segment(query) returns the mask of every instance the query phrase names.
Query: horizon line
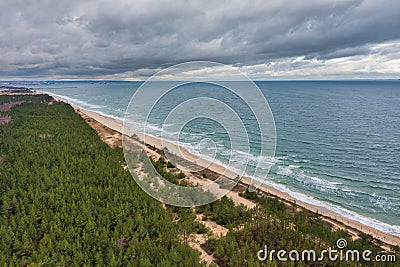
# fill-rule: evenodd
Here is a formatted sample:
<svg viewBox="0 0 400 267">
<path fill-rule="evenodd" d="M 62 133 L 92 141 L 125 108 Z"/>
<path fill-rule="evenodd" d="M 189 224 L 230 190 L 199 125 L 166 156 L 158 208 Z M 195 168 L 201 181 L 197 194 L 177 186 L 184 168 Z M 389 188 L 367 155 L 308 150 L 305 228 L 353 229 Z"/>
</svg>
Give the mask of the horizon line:
<svg viewBox="0 0 400 267">
<path fill-rule="evenodd" d="M 0 80 L 0 83 L 8 82 L 12 83 L 25 82 L 145 82 L 148 80 L 137 80 L 115 79 L 37 79 L 33 80 L 27 79 L 22 79 L 20 80 Z M 399 81 L 400 78 L 349 78 L 347 79 L 268 79 L 270 80 L 264 79 L 250 79 L 251 81 L 256 82 L 292 82 L 323 81 Z M 184 80 L 179 79 L 175 80 L 157 80 L 152 82 L 190 82 L 190 80 Z M 219 79 L 214 80 L 209 80 L 209 82 L 219 81 L 230 82 L 239 82 L 244 80 L 235 80 L 225 79 L 227 80 Z"/>
</svg>

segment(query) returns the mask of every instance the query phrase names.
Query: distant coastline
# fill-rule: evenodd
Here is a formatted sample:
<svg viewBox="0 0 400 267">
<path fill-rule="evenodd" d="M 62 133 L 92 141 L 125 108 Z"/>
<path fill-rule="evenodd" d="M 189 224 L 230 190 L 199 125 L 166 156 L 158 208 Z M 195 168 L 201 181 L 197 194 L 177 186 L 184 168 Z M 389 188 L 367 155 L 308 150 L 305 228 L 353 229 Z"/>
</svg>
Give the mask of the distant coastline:
<svg viewBox="0 0 400 267">
<path fill-rule="evenodd" d="M 34 94 L 36 91 L 30 88 L 21 86 L 2 85 L 1 85 L 0 86 L 0 94 Z"/>
</svg>

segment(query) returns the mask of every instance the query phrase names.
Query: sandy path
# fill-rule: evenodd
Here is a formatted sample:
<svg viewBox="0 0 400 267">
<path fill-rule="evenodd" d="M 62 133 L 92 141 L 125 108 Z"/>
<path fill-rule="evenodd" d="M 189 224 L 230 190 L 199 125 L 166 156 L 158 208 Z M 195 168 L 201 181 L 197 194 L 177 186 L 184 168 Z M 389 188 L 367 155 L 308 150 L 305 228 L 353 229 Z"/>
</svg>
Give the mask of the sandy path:
<svg viewBox="0 0 400 267">
<path fill-rule="evenodd" d="M 209 255 L 200 245 L 206 242 L 206 237 L 202 234 L 193 234 L 190 241 L 188 243 L 191 248 L 200 252 L 201 253 L 200 258 L 200 262 L 205 262 L 207 267 L 208 266 L 215 261 L 213 255 Z"/>
</svg>

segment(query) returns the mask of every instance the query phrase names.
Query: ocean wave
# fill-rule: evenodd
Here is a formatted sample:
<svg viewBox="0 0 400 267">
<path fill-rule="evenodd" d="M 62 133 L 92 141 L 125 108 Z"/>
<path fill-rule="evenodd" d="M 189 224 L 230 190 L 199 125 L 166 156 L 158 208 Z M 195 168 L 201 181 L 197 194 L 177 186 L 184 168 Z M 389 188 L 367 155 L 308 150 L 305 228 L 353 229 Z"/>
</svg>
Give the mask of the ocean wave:
<svg viewBox="0 0 400 267">
<path fill-rule="evenodd" d="M 105 117 L 108 117 L 116 120 L 122 123 L 123 122 L 123 118 L 118 116 L 113 115 L 109 113 L 107 113 L 101 110 L 102 106 L 94 104 L 91 104 L 87 102 L 77 99 L 63 95 L 56 94 L 44 91 L 40 91 L 38 92 L 43 92 L 56 97 L 60 97 L 64 99 L 69 103 L 79 108 L 98 113 L 99 114 Z"/>
<path fill-rule="evenodd" d="M 387 198 L 389 197 L 380 196 L 378 195 L 374 192 L 369 198 L 370 203 L 381 208 L 384 212 L 389 212 L 396 211 L 400 210 L 400 204 L 398 201 L 398 200 Z"/>
<path fill-rule="evenodd" d="M 123 123 L 124 121 L 125 120 L 121 117 L 113 115 L 110 114 L 102 111 L 96 110 L 87 109 L 87 110 L 95 112 L 105 117 L 108 117 L 118 121 L 119 122 Z"/>
<path fill-rule="evenodd" d="M 161 126 L 154 124 L 146 123 L 145 128 L 146 133 L 148 129 L 149 130 L 155 132 L 160 133 L 164 130 L 163 129 Z"/>
<path fill-rule="evenodd" d="M 289 167 L 294 168 L 301 168 L 301 166 L 299 165 L 289 165 Z"/>
<path fill-rule="evenodd" d="M 63 95 L 59 95 L 52 93 L 45 92 L 51 95 L 57 96 L 67 100 L 67 102 L 80 107 L 84 109 L 91 109 L 97 112 L 98 110 L 104 108 L 100 105 L 94 104 L 89 103 L 85 101 L 67 96 Z"/>
<path fill-rule="evenodd" d="M 200 133 L 189 133 L 190 136 L 203 136 L 206 134 Z"/>
<path fill-rule="evenodd" d="M 302 170 L 296 165 L 290 165 L 286 166 L 278 165 L 276 168 L 275 173 L 293 180 L 303 187 L 308 188 L 312 188 L 316 189 L 321 192 L 328 192 L 335 195 L 339 196 L 343 196 L 347 195 L 349 196 L 354 195 L 348 191 L 343 191 L 341 188 L 337 187 L 343 184 L 341 182 L 331 181 L 323 178 L 308 174 L 303 170 Z"/>
</svg>

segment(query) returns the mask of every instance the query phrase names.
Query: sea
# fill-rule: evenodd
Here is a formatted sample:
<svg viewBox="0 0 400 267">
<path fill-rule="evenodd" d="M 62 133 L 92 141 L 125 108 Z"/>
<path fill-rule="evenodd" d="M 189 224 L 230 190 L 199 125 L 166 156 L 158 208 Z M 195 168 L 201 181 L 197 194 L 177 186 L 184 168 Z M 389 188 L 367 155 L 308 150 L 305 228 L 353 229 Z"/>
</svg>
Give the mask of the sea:
<svg viewBox="0 0 400 267">
<path fill-rule="evenodd" d="M 343 216 L 400 237 L 400 80 L 358 80 L 356 81 L 255 81 L 268 102 L 274 118 L 276 130 L 276 147 L 275 156 L 269 160 L 272 166 L 264 182 L 302 201 L 324 207 Z M 22 85 L 42 91 L 61 96 L 73 104 L 122 121 L 127 114 L 127 107 L 142 82 L 103 81 L 37 81 L 33 82 L 1 82 L 0 84 Z M 254 121 L 250 110 L 242 109 L 240 113 L 240 119 L 245 122 L 251 145 L 250 151 L 234 151 L 229 140 L 229 133 L 215 121 L 204 119 L 197 119 L 189 122 L 180 130 L 179 143 L 184 146 L 192 153 L 207 157 L 204 139 L 212 142 L 216 161 L 224 165 L 231 155 L 244 155 L 251 159 L 246 163 L 253 166 L 257 165 L 259 146 L 257 131 L 249 122 Z M 179 92 L 179 97 L 170 97 L 164 99 L 150 120 L 149 133 L 159 138 L 164 131 L 163 138 L 169 139 L 163 124 L 168 113 L 178 104 L 177 99 L 186 100 L 192 97 L 207 96 L 236 101 L 234 97 L 224 96 L 212 85 L 204 83 L 188 83 Z M 235 171 L 240 169 L 240 157 L 236 157 L 230 168 Z"/>
</svg>

